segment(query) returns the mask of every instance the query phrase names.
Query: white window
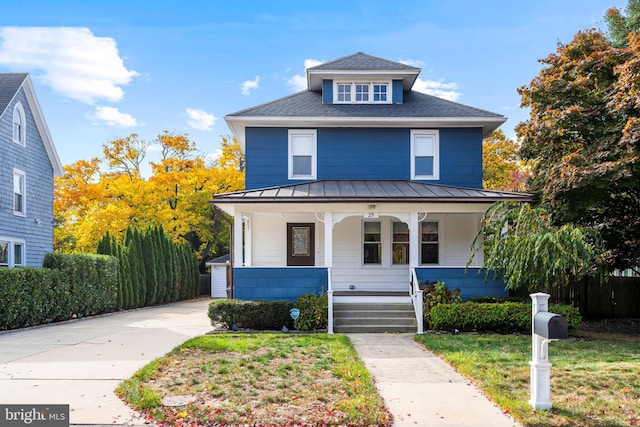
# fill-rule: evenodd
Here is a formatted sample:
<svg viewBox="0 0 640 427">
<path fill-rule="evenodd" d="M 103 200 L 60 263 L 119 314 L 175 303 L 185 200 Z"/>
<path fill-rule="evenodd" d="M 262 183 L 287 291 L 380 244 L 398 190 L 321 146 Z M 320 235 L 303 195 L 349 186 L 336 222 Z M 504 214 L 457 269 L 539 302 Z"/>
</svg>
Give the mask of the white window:
<svg viewBox="0 0 640 427">
<path fill-rule="evenodd" d="M 368 221 L 363 223 L 363 264 L 381 264 L 382 258 L 382 241 L 381 222 L 370 222 Z"/>
<path fill-rule="evenodd" d="M 317 135 L 316 130 L 289 130 L 288 163 L 288 175 L 289 179 L 316 179 L 316 144 Z"/>
<path fill-rule="evenodd" d="M 402 222 L 394 222 L 392 224 L 392 265 L 405 265 L 409 264 L 409 229 L 407 224 Z"/>
<path fill-rule="evenodd" d="M 412 179 L 439 179 L 439 132 L 436 130 L 415 130 L 411 132 L 411 175 Z"/>
<path fill-rule="evenodd" d="M 389 94 L 390 82 L 336 82 L 334 88 L 335 97 L 334 100 L 335 103 L 391 103 L 391 98 Z"/>
<path fill-rule="evenodd" d="M 421 257 L 420 264 L 439 264 L 439 251 L 440 247 L 439 240 L 439 223 L 434 221 L 420 223 L 420 235 Z"/>
<path fill-rule="evenodd" d="M 25 242 L 21 239 L 15 239 L 3 237 L 0 237 L 0 267 L 4 267 L 25 266 Z"/>
<path fill-rule="evenodd" d="M 24 111 L 22 105 L 19 101 L 14 108 L 13 115 L 13 141 L 18 144 L 25 146 L 26 144 L 26 119 Z"/>
<path fill-rule="evenodd" d="M 13 210 L 15 215 L 26 216 L 26 176 L 25 172 L 18 169 L 13 169 Z"/>
</svg>

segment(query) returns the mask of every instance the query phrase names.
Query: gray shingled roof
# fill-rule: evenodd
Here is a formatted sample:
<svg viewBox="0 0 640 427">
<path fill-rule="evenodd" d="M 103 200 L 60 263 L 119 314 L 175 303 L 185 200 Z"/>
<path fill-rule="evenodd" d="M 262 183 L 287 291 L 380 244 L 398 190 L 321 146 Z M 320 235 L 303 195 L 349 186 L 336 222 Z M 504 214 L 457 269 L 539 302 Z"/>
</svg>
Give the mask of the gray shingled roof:
<svg viewBox="0 0 640 427">
<path fill-rule="evenodd" d="M 470 203 L 489 203 L 506 200 L 521 201 L 532 201 L 532 196 L 527 194 L 493 191 L 401 180 L 321 180 L 311 182 L 237 192 L 214 196 L 213 204 L 232 203 L 300 203 L 354 202 L 394 202 L 417 203 L 439 202 Z"/>
<path fill-rule="evenodd" d="M 13 99 L 27 77 L 28 73 L 0 73 L 0 115 L 3 115 L 6 109 Z"/>
<path fill-rule="evenodd" d="M 342 57 L 307 69 L 312 72 L 317 70 L 336 71 L 351 71 L 364 70 L 368 71 L 381 70 L 414 70 L 419 74 L 420 68 L 415 67 L 377 57 L 360 52 L 354 54 Z"/>
<path fill-rule="evenodd" d="M 413 118 L 422 117 L 454 118 L 471 117 L 503 118 L 503 116 L 495 113 L 414 91 L 404 92 L 404 99 L 402 104 L 323 104 L 321 93 L 309 91 L 302 91 L 267 103 L 229 114 L 228 118 L 241 117 L 346 117 L 409 117 Z"/>
</svg>

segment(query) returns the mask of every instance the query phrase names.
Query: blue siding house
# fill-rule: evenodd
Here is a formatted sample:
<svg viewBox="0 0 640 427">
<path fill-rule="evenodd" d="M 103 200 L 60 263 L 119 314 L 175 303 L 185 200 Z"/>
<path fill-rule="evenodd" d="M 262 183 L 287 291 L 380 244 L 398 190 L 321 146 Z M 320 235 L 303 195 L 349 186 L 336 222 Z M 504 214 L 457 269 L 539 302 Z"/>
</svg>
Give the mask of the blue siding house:
<svg viewBox="0 0 640 427">
<path fill-rule="evenodd" d="M 233 243 L 234 297 L 244 299 L 294 299 L 304 292 L 329 292 L 330 333 L 333 329 L 333 307 L 344 306 L 354 310 L 358 304 L 413 303 L 417 320 L 421 318 L 421 295 L 418 283 L 444 281 L 449 288 L 460 288 L 464 299 L 477 295 L 505 295 L 504 283 L 497 281 L 484 282 L 484 274 L 476 274 L 483 264 L 482 254 L 477 255 L 465 273 L 465 267 L 471 255 L 470 246 L 479 229 L 483 212 L 494 202 L 506 200 L 529 201 L 529 195 L 482 190 L 482 139 L 507 120 L 501 115 L 411 90 L 421 69 L 361 53 L 357 53 L 307 69 L 307 90 L 225 116 L 226 122 L 243 149 L 246 159 L 246 190 L 213 197 L 213 206 L 234 218 Z M 344 326 L 336 316 L 336 330 L 349 330 Z"/>
<path fill-rule="evenodd" d="M 62 167 L 37 98 L 30 76 L 25 73 L 0 73 L 0 267 L 29 266 L 40 267 L 45 254 L 53 251 L 53 177 L 62 173 Z"/>
</svg>

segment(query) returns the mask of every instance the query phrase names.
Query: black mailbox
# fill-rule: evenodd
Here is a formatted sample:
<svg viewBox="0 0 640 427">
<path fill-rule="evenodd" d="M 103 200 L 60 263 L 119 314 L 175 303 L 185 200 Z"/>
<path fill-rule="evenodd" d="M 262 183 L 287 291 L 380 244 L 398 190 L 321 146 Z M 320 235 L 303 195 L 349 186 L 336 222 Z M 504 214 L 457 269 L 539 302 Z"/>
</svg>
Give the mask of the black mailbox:
<svg viewBox="0 0 640 427">
<path fill-rule="evenodd" d="M 561 315 L 549 312 L 538 312 L 534 317 L 534 333 L 548 339 L 568 339 L 568 328 L 566 319 Z"/>
</svg>

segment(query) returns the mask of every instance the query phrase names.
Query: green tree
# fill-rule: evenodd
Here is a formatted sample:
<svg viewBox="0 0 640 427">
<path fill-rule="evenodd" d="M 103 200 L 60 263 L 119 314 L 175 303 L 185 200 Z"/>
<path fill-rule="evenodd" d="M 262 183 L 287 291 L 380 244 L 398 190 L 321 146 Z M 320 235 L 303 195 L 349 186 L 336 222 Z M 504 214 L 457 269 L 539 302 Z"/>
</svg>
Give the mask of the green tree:
<svg viewBox="0 0 640 427">
<path fill-rule="evenodd" d="M 570 44 L 558 46 L 558 51 L 541 61 L 545 66 L 529 85 L 519 88 L 523 107 L 531 107 L 530 118 L 515 128 L 522 141 L 521 156 L 532 164 L 532 177 L 529 187 L 553 213 L 553 221 L 559 225 L 573 223 L 598 230 L 604 242 L 604 259 L 610 268 L 633 268 L 640 265 L 640 176 L 638 116 L 635 73 L 637 59 L 632 47 L 614 48 L 600 31 L 592 30 L 578 33 Z"/>
<path fill-rule="evenodd" d="M 626 16 L 617 8 L 610 8 L 605 15 L 605 19 L 608 29 L 609 38 L 613 46 L 619 48 L 624 47 L 628 45 L 628 35 L 631 33 L 636 33 L 640 32 L 640 0 L 629 0 L 629 1 L 625 10 Z"/>
<path fill-rule="evenodd" d="M 565 286 L 571 276 L 580 277 L 593 271 L 591 267 L 598 252 L 598 234 L 594 231 L 570 224 L 559 226 L 553 226 L 551 214 L 541 206 L 533 208 L 528 204 L 516 205 L 506 202 L 493 204 L 484 215 L 481 228 L 473 243 L 473 253 L 468 265 L 479 252 L 484 254 L 484 268 L 487 276 L 492 272 L 497 276 L 502 276 L 508 290 L 548 291 L 552 288 Z"/>
</svg>

